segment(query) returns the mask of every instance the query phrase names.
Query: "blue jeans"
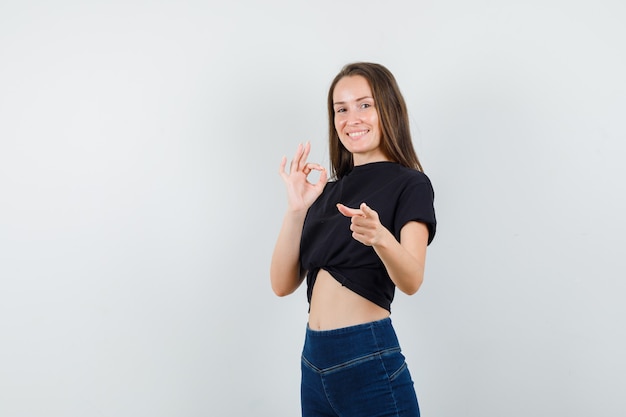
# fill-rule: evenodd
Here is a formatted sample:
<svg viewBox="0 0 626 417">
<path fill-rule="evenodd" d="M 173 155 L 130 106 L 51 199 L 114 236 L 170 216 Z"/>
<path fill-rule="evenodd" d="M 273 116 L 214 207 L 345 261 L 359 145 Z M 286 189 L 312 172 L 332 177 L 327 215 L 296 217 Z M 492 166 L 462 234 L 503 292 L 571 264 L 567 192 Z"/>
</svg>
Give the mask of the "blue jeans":
<svg viewBox="0 0 626 417">
<path fill-rule="evenodd" d="M 307 327 L 301 365 L 302 374 L 301 389 L 302 417 L 320 416 L 337 417 L 420 417 L 419 407 L 412 380 L 390 319 L 391 318 L 354 326 L 326 331 L 314 331 Z"/>
</svg>

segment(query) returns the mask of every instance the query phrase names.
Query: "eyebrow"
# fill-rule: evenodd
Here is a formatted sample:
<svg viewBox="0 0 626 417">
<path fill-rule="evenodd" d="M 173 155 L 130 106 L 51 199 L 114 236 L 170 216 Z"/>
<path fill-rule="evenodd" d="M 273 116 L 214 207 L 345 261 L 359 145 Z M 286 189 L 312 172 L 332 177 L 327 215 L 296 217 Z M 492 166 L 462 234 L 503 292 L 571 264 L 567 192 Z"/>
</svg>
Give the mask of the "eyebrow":
<svg viewBox="0 0 626 417">
<path fill-rule="evenodd" d="M 360 98 L 359 98 L 354 101 L 358 102 L 367 99 L 372 99 L 373 101 L 373 97 L 369 96 L 365 96 Z M 333 106 L 338 105 L 342 105 L 346 103 L 342 101 L 340 102 L 333 102 Z"/>
</svg>

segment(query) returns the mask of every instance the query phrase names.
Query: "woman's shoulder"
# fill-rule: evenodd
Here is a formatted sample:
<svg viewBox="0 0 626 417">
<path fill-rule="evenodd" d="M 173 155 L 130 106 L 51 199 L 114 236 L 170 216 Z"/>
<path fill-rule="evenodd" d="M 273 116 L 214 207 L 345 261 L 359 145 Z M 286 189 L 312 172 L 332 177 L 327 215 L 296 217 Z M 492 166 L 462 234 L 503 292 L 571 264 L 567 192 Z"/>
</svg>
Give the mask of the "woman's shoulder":
<svg viewBox="0 0 626 417">
<path fill-rule="evenodd" d="M 415 184 L 422 184 L 420 183 L 431 185 L 431 181 L 427 174 L 414 168 L 407 167 L 396 163 L 394 163 L 392 168 L 395 172 L 393 175 L 404 178 L 408 182 Z"/>
</svg>

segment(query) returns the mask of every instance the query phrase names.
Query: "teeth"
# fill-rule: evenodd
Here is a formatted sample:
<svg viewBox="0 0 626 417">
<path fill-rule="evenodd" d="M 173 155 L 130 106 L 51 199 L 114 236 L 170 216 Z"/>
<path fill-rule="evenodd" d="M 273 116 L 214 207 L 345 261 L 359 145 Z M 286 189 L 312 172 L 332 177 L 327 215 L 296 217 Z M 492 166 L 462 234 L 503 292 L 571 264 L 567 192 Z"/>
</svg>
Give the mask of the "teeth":
<svg viewBox="0 0 626 417">
<path fill-rule="evenodd" d="M 348 133 L 348 136 L 352 137 L 353 136 L 360 136 L 365 134 L 369 131 L 365 130 L 363 131 Z"/>
</svg>

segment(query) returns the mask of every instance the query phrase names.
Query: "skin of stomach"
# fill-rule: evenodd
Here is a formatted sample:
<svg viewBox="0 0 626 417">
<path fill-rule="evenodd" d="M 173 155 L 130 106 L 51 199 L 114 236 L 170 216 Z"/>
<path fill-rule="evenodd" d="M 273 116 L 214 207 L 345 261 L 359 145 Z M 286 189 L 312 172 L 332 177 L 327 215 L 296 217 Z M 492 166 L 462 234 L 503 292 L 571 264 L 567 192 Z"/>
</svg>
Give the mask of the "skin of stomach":
<svg viewBox="0 0 626 417">
<path fill-rule="evenodd" d="M 383 319 L 390 316 L 389 311 L 373 303 L 343 286 L 325 270 L 321 269 L 318 273 L 314 286 L 311 300 L 308 326 L 314 330 L 329 330 L 357 325 Z"/>
</svg>

